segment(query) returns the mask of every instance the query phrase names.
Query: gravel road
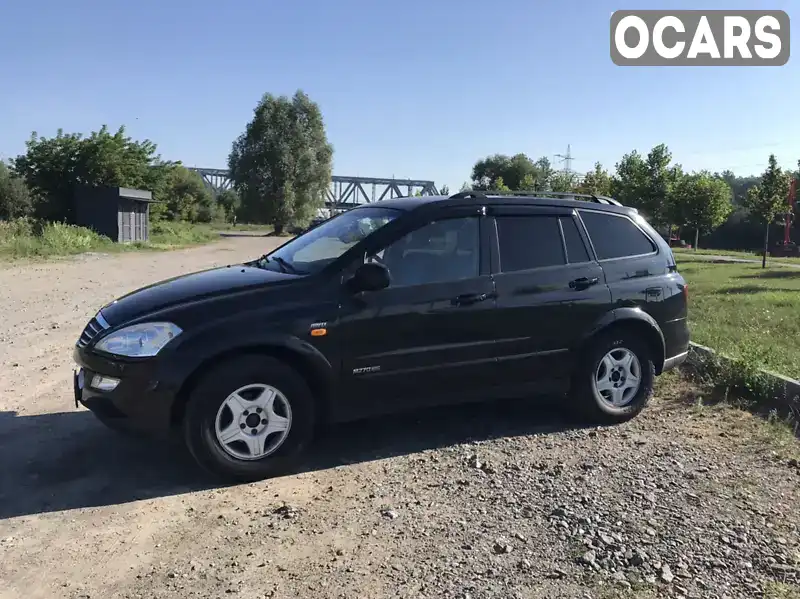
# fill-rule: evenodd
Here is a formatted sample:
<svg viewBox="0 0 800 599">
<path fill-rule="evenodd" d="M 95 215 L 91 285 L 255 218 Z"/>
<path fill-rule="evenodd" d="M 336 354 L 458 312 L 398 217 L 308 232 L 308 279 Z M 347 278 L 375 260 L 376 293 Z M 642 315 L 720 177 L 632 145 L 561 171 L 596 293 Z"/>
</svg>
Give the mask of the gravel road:
<svg viewBox="0 0 800 599">
<path fill-rule="evenodd" d="M 337 427 L 320 441 L 295 474 L 250 485 L 221 487 L 207 480 L 179 446 L 124 439 L 105 429 L 85 410 L 73 408 L 71 393 L 71 347 L 86 321 L 109 299 L 155 280 L 258 255 L 278 240 L 243 237 L 185 251 L 96 256 L 0 269 L 0 596 L 4 598 L 290 598 L 504 598 L 795 597 L 800 581 L 800 469 L 797 442 L 776 436 L 779 429 L 733 408 L 698 407 L 697 391 L 675 375 L 663 378 L 651 407 L 635 421 L 616 427 L 583 429 L 542 405 L 516 401 L 435 410 Z"/>
</svg>

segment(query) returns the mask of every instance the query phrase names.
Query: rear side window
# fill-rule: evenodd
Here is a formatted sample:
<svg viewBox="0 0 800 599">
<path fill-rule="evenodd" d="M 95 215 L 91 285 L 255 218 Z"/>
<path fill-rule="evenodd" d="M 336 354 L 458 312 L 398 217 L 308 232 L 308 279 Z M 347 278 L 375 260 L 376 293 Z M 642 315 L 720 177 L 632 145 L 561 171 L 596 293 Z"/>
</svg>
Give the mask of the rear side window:
<svg viewBox="0 0 800 599">
<path fill-rule="evenodd" d="M 596 252 L 599 260 L 609 259 L 647 254 L 654 252 L 656 248 L 652 241 L 630 220 L 626 217 L 590 211 L 581 210 L 580 214 Z"/>
<path fill-rule="evenodd" d="M 581 237 L 574 219 L 570 217 L 562 217 L 560 220 L 567 251 L 567 256 L 569 263 L 578 263 L 587 262 L 590 260 L 588 252 Z"/>
<path fill-rule="evenodd" d="M 500 272 L 511 272 L 544 267 L 562 265 L 566 263 L 558 220 L 556 216 L 500 216 L 496 217 L 500 255 Z"/>
</svg>

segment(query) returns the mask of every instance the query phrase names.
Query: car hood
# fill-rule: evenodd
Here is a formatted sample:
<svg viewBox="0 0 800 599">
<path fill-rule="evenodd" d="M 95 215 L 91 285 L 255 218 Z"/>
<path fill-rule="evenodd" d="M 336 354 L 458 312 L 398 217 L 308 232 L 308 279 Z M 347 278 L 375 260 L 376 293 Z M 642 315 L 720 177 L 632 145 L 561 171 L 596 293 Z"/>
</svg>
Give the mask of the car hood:
<svg viewBox="0 0 800 599">
<path fill-rule="evenodd" d="M 277 272 L 243 264 L 239 264 L 202 271 L 173 278 L 139 289 L 115 300 L 102 308 L 102 315 L 112 327 L 147 314 L 189 302 L 214 297 L 302 278 L 295 275 Z"/>
</svg>

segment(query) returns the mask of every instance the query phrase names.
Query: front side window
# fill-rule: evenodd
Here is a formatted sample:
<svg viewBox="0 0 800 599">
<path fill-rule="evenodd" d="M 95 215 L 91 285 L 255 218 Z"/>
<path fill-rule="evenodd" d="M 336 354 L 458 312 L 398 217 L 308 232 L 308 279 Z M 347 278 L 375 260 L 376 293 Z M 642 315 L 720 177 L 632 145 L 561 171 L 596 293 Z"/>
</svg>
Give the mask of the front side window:
<svg viewBox="0 0 800 599">
<path fill-rule="evenodd" d="M 317 272 L 338 258 L 364 238 L 390 222 L 402 214 L 400 210 L 388 208 L 364 207 L 344 212 L 301 235 L 259 260 L 260 266 L 294 274 L 311 274 Z"/>
<path fill-rule="evenodd" d="M 476 216 L 435 221 L 415 230 L 378 252 L 366 257 L 366 261 L 373 261 L 385 265 L 389 270 L 392 280 L 391 287 L 397 287 L 456 281 L 479 276 L 480 264 L 479 220 Z"/>
</svg>

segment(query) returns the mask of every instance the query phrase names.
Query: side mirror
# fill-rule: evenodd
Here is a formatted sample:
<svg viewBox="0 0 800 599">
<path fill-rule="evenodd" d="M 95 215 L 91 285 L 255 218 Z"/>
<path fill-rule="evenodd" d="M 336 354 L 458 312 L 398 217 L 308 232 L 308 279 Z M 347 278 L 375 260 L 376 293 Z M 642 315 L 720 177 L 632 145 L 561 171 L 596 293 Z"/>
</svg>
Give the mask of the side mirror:
<svg viewBox="0 0 800 599">
<path fill-rule="evenodd" d="M 378 291 L 387 288 L 391 282 L 391 277 L 388 269 L 383 265 L 372 262 L 368 262 L 359 266 L 352 277 L 348 282 L 349 287 L 353 292 L 372 291 Z"/>
</svg>

